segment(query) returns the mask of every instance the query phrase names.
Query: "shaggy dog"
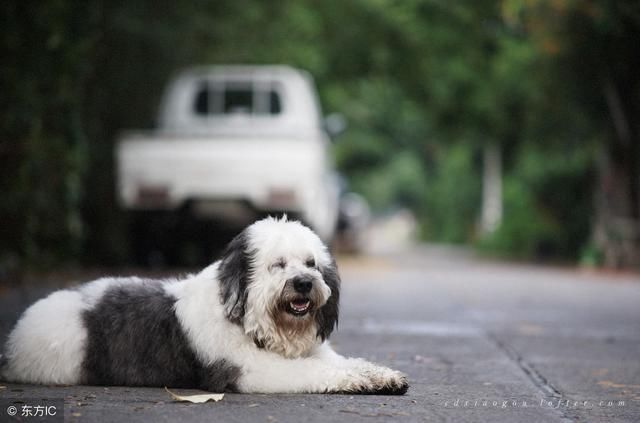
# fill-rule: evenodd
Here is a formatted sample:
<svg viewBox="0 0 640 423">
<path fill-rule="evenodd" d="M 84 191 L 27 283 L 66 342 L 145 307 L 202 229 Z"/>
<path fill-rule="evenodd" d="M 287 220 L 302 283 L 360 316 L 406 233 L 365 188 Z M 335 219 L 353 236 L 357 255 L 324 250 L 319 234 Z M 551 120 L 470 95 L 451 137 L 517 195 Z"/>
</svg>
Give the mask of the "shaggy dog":
<svg viewBox="0 0 640 423">
<path fill-rule="evenodd" d="M 401 373 L 363 360 L 340 356 L 330 346 L 327 339 L 337 323 L 340 281 L 334 261 L 320 239 L 309 229 L 298 222 L 268 218 L 252 224 L 230 242 L 220 259 L 199 273 L 180 280 L 157 281 L 137 278 L 104 278 L 70 289 L 55 292 L 27 309 L 10 335 L 6 346 L 1 375 L 5 380 L 24 383 L 110 385 L 197 388 L 215 392 L 230 391 L 249 393 L 335 393 L 404 394 L 408 388 L 406 377 Z"/>
</svg>

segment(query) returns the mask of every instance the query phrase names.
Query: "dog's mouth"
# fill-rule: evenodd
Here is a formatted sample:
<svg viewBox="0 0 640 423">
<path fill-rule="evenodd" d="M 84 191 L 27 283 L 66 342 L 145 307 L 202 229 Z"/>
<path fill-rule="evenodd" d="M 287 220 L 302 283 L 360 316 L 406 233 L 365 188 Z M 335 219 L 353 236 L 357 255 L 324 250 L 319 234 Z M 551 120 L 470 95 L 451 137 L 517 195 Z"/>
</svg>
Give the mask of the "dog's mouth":
<svg viewBox="0 0 640 423">
<path fill-rule="evenodd" d="M 286 307 L 286 311 L 290 314 L 297 316 L 303 316 L 308 313 L 311 308 L 311 303 L 310 299 L 306 298 L 297 298 L 292 300 L 288 303 Z"/>
</svg>

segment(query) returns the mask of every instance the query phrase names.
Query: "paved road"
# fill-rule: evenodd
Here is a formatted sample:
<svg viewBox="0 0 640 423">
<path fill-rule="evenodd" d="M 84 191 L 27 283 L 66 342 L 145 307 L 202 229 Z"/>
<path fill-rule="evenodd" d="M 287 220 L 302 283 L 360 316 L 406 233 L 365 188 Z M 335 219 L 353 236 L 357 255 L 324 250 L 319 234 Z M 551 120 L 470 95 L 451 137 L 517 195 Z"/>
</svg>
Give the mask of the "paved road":
<svg viewBox="0 0 640 423">
<path fill-rule="evenodd" d="M 496 422 L 529 421 L 552 422 L 585 421 L 629 422 L 640 421 L 640 278 L 636 275 L 595 274 L 566 269 L 553 269 L 479 261 L 460 253 L 425 247 L 390 256 L 340 260 L 344 283 L 340 329 L 333 339 L 336 349 L 346 355 L 365 357 L 407 372 L 412 385 L 404 397 L 317 395 L 249 395 L 227 394 L 222 402 L 194 406 L 172 402 L 163 390 L 114 387 L 40 387 L 6 384 L 0 390 L 1 400 L 63 398 L 67 421 L 228 421 L 232 422 L 401 421 L 489 421 Z M 6 290 L 0 294 L 0 335 L 4 335 L 24 303 L 43 293 L 34 288 L 23 292 Z M 7 417 L 0 409 L 0 423 Z"/>
</svg>

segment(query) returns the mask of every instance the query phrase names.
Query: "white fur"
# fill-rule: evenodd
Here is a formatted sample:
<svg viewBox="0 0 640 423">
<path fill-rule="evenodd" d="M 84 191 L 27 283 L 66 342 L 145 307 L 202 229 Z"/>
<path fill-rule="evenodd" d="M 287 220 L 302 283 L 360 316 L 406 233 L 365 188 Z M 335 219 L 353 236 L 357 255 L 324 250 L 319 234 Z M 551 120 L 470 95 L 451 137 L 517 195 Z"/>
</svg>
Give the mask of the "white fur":
<svg viewBox="0 0 640 423">
<path fill-rule="evenodd" d="M 266 348 L 290 358 L 294 358 L 307 355 L 317 343 L 317 329 L 315 325 L 311 325 L 306 333 L 293 335 L 281 330 L 268 319 L 264 319 L 269 309 L 283 288 L 286 280 L 300 273 L 309 272 L 320 276 L 319 270 L 310 270 L 303 265 L 310 252 L 318 264 L 327 266 L 331 264 L 331 258 L 324 245 L 310 229 L 302 225 L 284 220 L 266 219 L 255 223 L 249 228 L 250 250 L 255 250 L 255 258 L 252 264 L 253 272 L 251 277 L 254 283 L 249 283 L 247 306 L 244 322 L 245 334 L 262 339 L 266 342 Z M 322 303 L 326 302 L 332 292 L 320 277 L 320 288 L 322 295 Z M 287 269 L 269 269 L 270 265 L 279 258 L 287 259 Z"/>
<path fill-rule="evenodd" d="M 222 358 L 241 368 L 241 375 L 236 387 L 242 392 L 276 393 L 311 392 L 373 391 L 391 386 L 406 386 L 405 376 L 398 372 L 358 359 L 347 359 L 334 352 L 329 345 L 318 338 L 315 323 L 304 333 L 292 334 L 278 328 L 268 314 L 288 278 L 300 272 L 315 272 L 303 266 L 310 253 L 320 265 L 329 265 L 332 260 L 326 248 L 315 234 L 299 223 L 284 220 L 265 219 L 248 228 L 250 250 L 255 251 L 243 325 L 230 322 L 220 298 L 219 261 L 195 275 L 164 283 L 165 291 L 176 299 L 175 313 L 197 358 L 204 364 L 213 364 Z M 6 379 L 21 382 L 47 384 L 81 384 L 81 368 L 88 335 L 82 320 L 82 312 L 95 306 L 109 286 L 140 282 L 137 278 L 105 278 L 83 285 L 77 289 L 58 291 L 32 305 L 24 314 L 9 337 L 6 350 L 8 362 L 3 375 Z M 271 263 L 282 256 L 289 263 L 286 269 L 274 269 Z M 332 293 L 329 287 L 322 281 L 320 288 L 322 300 L 326 301 Z M 255 337 L 265 340 L 265 348 L 256 347 Z"/>
<path fill-rule="evenodd" d="M 9 337 L 5 351 L 10 364 L 3 375 L 10 380 L 26 381 L 35 383 L 72 384 L 78 381 L 84 346 L 87 336 L 80 317 L 83 306 L 81 293 L 77 291 L 65 290 L 56 292 L 32 305 L 24 314 Z"/>
</svg>

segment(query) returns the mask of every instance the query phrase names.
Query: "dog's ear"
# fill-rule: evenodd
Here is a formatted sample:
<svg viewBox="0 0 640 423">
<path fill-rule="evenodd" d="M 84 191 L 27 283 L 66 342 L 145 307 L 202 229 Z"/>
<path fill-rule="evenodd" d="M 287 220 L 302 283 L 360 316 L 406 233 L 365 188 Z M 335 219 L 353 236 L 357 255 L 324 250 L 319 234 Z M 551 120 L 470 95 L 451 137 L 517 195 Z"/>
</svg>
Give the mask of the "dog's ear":
<svg viewBox="0 0 640 423">
<path fill-rule="evenodd" d="M 248 236 L 245 230 L 234 238 L 226 247 L 222 254 L 218 270 L 218 275 L 221 299 L 225 310 L 226 317 L 234 323 L 241 324 L 245 313 L 245 305 L 247 297 L 247 289 L 250 267 L 250 254 L 248 251 Z"/>
<path fill-rule="evenodd" d="M 341 283 L 336 264 L 333 258 L 329 265 L 319 267 L 325 283 L 331 288 L 331 294 L 325 305 L 320 308 L 316 315 L 316 320 L 318 328 L 318 335 L 323 341 L 328 338 L 338 323 L 340 284 Z"/>
</svg>

